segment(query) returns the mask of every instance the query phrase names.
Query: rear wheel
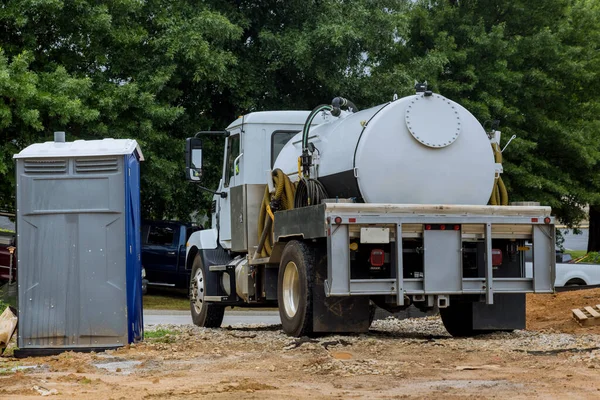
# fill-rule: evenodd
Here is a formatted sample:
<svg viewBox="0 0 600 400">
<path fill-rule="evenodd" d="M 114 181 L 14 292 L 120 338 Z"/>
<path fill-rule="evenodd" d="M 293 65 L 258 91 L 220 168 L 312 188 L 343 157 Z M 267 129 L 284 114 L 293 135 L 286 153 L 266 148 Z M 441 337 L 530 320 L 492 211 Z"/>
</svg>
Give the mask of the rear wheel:
<svg viewBox="0 0 600 400">
<path fill-rule="evenodd" d="M 447 331 L 454 337 L 465 337 L 474 336 L 485 332 L 475 331 L 473 328 L 473 315 L 472 304 L 468 302 L 452 302 L 450 306 L 445 308 L 440 308 L 440 315 L 443 323 Z"/>
<path fill-rule="evenodd" d="M 194 324 L 201 327 L 214 328 L 220 327 L 223 320 L 225 307 L 217 304 L 205 302 L 206 284 L 206 272 L 199 253 L 195 258 L 193 263 L 190 284 L 190 306 L 192 318 Z"/>
<path fill-rule="evenodd" d="M 581 286 L 585 286 L 586 284 L 586 282 L 581 279 L 577 278 L 573 278 L 566 282 L 565 287 Z"/>
<path fill-rule="evenodd" d="M 297 241 L 291 241 L 284 247 L 280 264 L 278 279 L 278 304 L 283 330 L 286 334 L 297 337 L 311 335 L 313 330 L 312 317 L 312 291 L 314 280 L 314 273 L 313 269 L 316 259 L 316 250 L 301 242 Z"/>
</svg>

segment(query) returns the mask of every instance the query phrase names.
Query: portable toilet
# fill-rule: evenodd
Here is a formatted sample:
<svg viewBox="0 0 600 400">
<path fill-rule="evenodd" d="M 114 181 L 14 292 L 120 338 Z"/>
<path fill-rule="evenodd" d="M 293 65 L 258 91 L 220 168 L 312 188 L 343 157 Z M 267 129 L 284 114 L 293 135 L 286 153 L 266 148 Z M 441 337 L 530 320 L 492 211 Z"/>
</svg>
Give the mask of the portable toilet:
<svg viewBox="0 0 600 400">
<path fill-rule="evenodd" d="M 16 154 L 17 210 L 18 302 L 19 319 L 17 356 L 52 354 L 70 350 L 81 351 L 101 351 L 141 340 L 143 331 L 141 280 L 140 205 L 140 166 L 143 156 L 136 140 L 111 139 L 65 142 L 64 132 L 56 132 L 54 142 L 33 144 Z"/>
</svg>

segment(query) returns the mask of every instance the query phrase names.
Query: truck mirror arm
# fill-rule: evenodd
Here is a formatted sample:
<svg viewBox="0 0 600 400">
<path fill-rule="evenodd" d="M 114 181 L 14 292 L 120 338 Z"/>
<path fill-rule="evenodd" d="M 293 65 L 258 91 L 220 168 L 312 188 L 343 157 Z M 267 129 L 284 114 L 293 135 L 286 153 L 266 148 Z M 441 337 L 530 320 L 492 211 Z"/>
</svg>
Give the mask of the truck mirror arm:
<svg viewBox="0 0 600 400">
<path fill-rule="evenodd" d="M 219 192 L 202 186 L 198 186 L 200 189 L 208 192 L 212 194 L 214 194 L 218 195 L 222 198 L 224 199 L 227 198 L 227 193 L 225 192 Z"/>
</svg>

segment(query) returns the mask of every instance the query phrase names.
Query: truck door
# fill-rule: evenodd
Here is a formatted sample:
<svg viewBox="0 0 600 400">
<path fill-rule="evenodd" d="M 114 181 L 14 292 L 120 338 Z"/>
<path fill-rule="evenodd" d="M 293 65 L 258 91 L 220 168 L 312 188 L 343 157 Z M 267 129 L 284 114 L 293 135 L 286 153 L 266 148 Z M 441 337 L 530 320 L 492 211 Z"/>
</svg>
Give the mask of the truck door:
<svg viewBox="0 0 600 400">
<path fill-rule="evenodd" d="M 231 228 L 230 205 L 230 188 L 241 184 L 240 179 L 241 175 L 239 170 L 241 150 L 240 128 L 232 130 L 230 135 L 226 141 L 226 151 L 225 162 L 223 170 L 223 187 L 222 192 L 226 193 L 227 197 L 223 198 L 219 198 L 219 240 L 223 248 L 227 249 L 231 248 Z"/>
<path fill-rule="evenodd" d="M 189 288 L 189 282 L 191 271 L 191 266 L 189 269 L 186 263 L 186 244 L 188 240 L 192 233 L 202 229 L 197 226 L 181 226 L 179 236 L 180 238 L 178 252 L 178 262 L 177 266 L 178 276 L 178 287 L 185 288 Z"/>
<path fill-rule="evenodd" d="M 177 262 L 178 254 L 179 234 L 177 226 L 158 224 L 150 224 L 147 228 L 147 233 L 143 231 L 143 239 L 142 264 L 145 268 L 148 281 L 154 284 L 163 284 L 167 286 L 175 286 L 177 275 Z"/>
</svg>

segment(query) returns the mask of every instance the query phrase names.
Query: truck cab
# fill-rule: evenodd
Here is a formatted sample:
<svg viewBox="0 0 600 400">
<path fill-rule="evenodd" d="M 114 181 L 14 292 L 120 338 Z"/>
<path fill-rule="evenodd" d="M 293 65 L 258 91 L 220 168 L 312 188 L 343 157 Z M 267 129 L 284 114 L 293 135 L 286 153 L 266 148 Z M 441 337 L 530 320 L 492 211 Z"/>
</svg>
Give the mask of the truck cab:
<svg viewBox="0 0 600 400">
<path fill-rule="evenodd" d="M 277 157 L 285 145 L 301 131 L 309 111 L 268 111 L 266 112 L 255 112 L 238 118 L 226 128 L 222 175 L 213 200 L 213 208 L 211 228 L 197 233 L 192 239 L 192 243 L 201 243 L 205 249 L 207 245 L 214 249 L 218 245 L 224 249 L 236 251 L 246 251 L 249 245 L 256 245 L 258 238 L 254 231 L 249 232 L 245 229 L 238 230 L 234 227 L 241 224 L 256 227 L 256 221 L 245 223 L 244 217 L 253 219 L 253 215 L 244 215 L 247 207 L 257 207 L 262 199 L 265 183 Z M 314 120 L 314 126 L 329 121 L 331 117 L 322 115 Z M 245 196 L 246 205 L 242 204 Z"/>
</svg>

